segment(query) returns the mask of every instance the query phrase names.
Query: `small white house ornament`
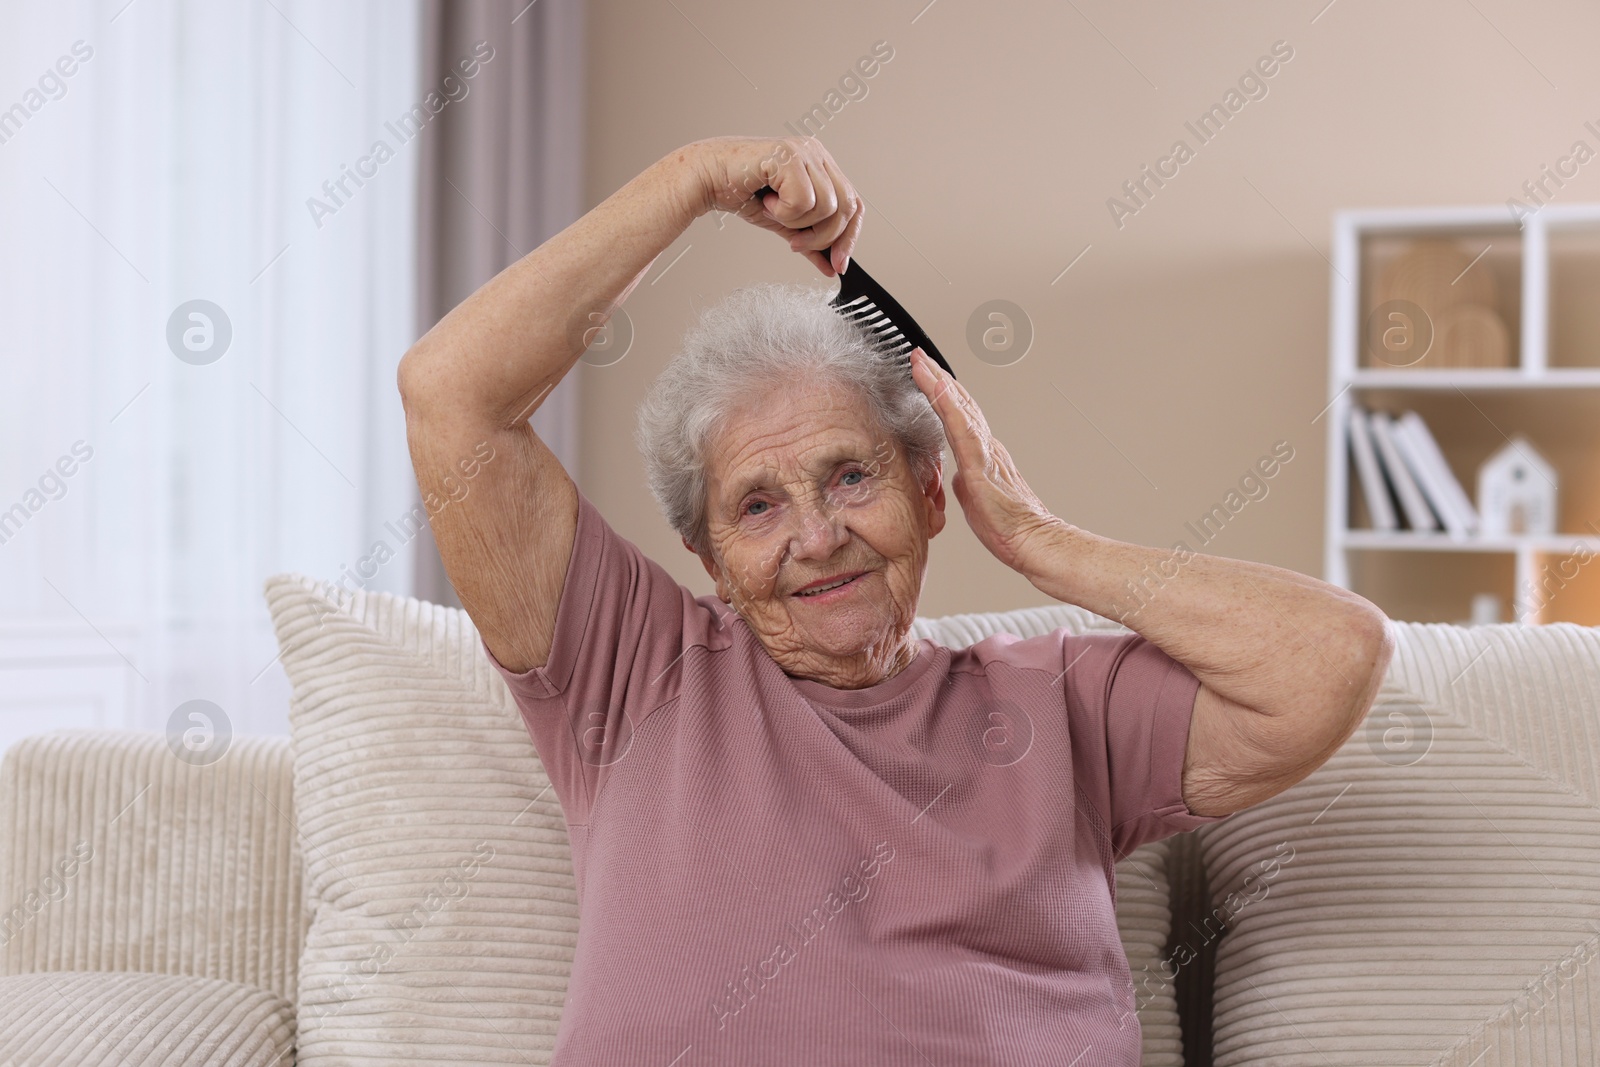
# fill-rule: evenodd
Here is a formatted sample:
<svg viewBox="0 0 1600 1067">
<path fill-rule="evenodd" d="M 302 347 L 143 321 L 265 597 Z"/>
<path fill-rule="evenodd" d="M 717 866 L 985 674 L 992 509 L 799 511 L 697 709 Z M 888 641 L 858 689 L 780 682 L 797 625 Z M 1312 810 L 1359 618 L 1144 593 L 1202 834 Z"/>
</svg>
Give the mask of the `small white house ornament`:
<svg viewBox="0 0 1600 1067">
<path fill-rule="evenodd" d="M 1477 501 L 1482 535 L 1533 534 L 1554 534 L 1556 529 L 1557 475 L 1551 464 L 1542 457 L 1522 435 L 1518 434 L 1479 467 Z"/>
</svg>

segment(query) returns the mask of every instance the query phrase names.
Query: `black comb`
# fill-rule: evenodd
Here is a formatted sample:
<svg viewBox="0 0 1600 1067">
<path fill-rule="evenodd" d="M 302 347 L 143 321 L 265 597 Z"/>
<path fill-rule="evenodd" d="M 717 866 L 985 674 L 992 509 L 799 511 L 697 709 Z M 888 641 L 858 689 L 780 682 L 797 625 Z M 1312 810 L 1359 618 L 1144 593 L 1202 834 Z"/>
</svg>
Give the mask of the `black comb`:
<svg viewBox="0 0 1600 1067">
<path fill-rule="evenodd" d="M 863 269 L 857 259 L 852 257 L 844 272 L 839 275 L 840 289 L 830 303 L 842 316 L 862 327 L 892 357 L 903 360 L 909 370 L 911 350 L 919 347 L 953 378 L 951 367 L 925 332 L 897 300 Z"/>
<path fill-rule="evenodd" d="M 903 361 L 909 372 L 911 351 L 919 347 L 954 379 L 953 370 L 926 333 L 898 301 L 862 268 L 856 258 L 852 257 L 845 271 L 839 275 L 840 290 L 829 302 L 844 318 L 864 328 L 871 338 L 878 343 L 886 355 Z M 753 194 L 758 204 L 772 188 L 765 186 Z M 831 249 L 822 252 L 827 256 Z"/>
</svg>

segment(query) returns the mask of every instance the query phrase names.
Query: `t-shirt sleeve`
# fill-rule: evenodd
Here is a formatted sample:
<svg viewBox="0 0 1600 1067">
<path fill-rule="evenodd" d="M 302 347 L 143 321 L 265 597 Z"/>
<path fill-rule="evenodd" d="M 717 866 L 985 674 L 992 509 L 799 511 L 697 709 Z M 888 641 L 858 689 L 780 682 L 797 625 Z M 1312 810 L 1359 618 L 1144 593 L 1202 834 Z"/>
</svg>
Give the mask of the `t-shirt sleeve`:
<svg viewBox="0 0 1600 1067">
<path fill-rule="evenodd" d="M 613 529 L 580 490 L 575 538 L 557 613 L 548 663 L 517 674 L 503 667 L 483 643 L 486 655 L 508 684 L 569 824 L 586 824 L 595 799 L 611 769 L 629 757 L 635 734 L 653 711 L 677 695 L 684 652 L 693 645 L 710 645 L 718 631 L 726 632 L 719 615 Z"/>
<path fill-rule="evenodd" d="M 1182 797 L 1182 775 L 1191 720 L 1200 682 L 1192 672 L 1139 634 L 1074 635 L 1063 631 L 1063 663 L 1074 769 L 1079 787 L 1100 810 L 1118 860 L 1140 846 L 1223 818 L 1193 814 Z"/>
</svg>

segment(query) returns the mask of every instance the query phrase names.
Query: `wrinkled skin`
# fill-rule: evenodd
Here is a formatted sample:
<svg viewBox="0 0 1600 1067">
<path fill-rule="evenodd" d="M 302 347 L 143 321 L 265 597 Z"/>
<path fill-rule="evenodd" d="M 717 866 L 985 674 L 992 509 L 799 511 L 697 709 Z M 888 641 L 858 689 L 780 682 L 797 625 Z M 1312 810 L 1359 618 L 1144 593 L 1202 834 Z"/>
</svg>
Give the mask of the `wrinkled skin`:
<svg viewBox="0 0 1600 1067">
<path fill-rule="evenodd" d="M 841 385 L 777 389 L 745 405 L 723 424 L 708 454 L 708 550 L 700 558 L 716 583 L 718 596 L 737 610 L 785 673 L 842 689 L 864 688 L 890 678 L 915 660 L 919 646 L 909 635 L 926 571 L 929 541 L 945 524 L 945 495 L 938 467 L 920 484 L 900 446 L 879 429 L 866 400 Z M 827 602 L 810 602 L 795 591 L 811 582 L 857 571 L 867 572 Z"/>
</svg>

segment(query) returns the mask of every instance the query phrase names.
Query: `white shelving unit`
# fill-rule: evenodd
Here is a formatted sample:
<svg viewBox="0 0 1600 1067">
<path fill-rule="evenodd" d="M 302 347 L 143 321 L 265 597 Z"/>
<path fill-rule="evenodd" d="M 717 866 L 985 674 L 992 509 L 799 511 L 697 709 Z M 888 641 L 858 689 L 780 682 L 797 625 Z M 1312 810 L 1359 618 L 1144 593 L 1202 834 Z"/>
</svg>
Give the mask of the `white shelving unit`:
<svg viewBox="0 0 1600 1067">
<path fill-rule="evenodd" d="M 1370 237 L 1477 236 L 1516 232 L 1516 224 L 1505 206 L 1345 211 L 1335 215 L 1331 287 L 1329 406 L 1318 418 L 1326 420 L 1328 476 L 1326 486 L 1325 580 L 1351 589 L 1352 554 L 1381 551 L 1506 553 L 1515 557 L 1512 618 L 1521 619 L 1533 614 L 1539 555 L 1571 551 L 1581 543 L 1600 556 L 1600 532 L 1455 538 L 1444 532 L 1388 531 L 1350 528 L 1352 468 L 1348 437 L 1349 407 L 1371 393 L 1428 395 L 1440 392 L 1520 394 L 1537 398 L 1540 390 L 1587 390 L 1600 402 L 1600 366 L 1549 366 L 1551 268 L 1550 238 L 1563 230 L 1600 230 L 1600 204 L 1547 205 L 1524 220 L 1521 229 L 1520 329 L 1514 366 L 1504 369 L 1440 369 L 1362 368 L 1360 358 L 1363 335 L 1363 240 Z M 1475 497 L 1475 486 L 1462 479 L 1468 494 Z M 1355 590 L 1374 600 L 1373 591 Z"/>
</svg>

